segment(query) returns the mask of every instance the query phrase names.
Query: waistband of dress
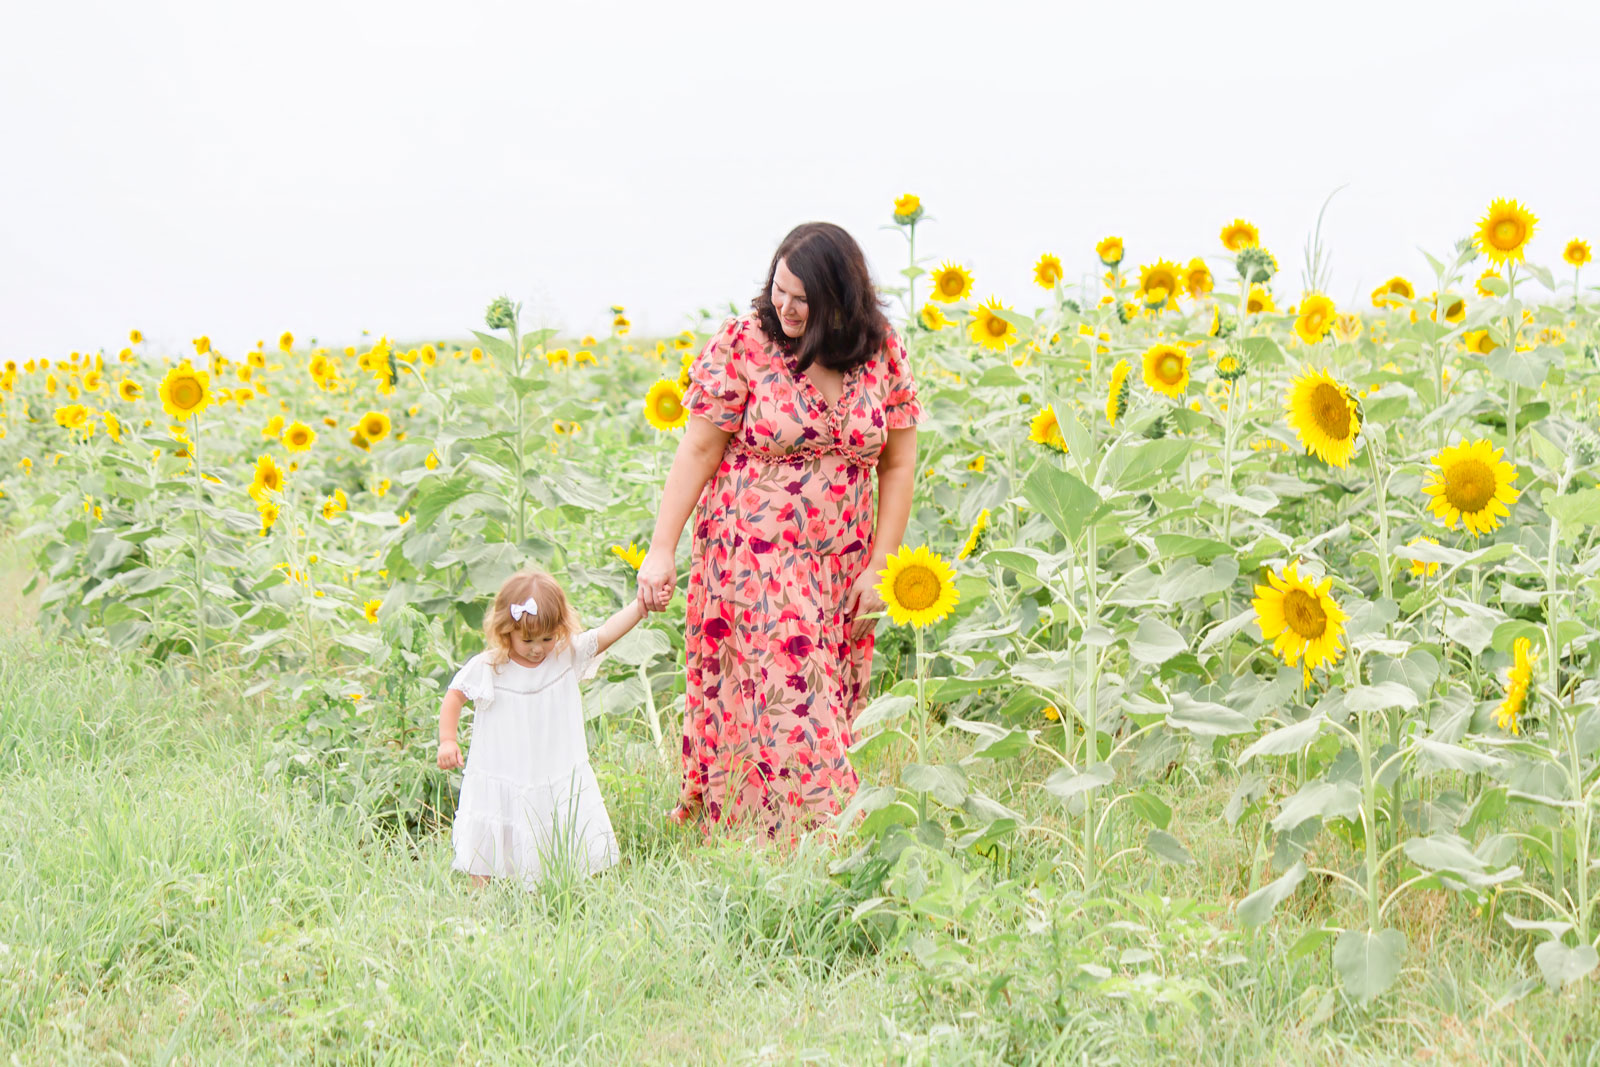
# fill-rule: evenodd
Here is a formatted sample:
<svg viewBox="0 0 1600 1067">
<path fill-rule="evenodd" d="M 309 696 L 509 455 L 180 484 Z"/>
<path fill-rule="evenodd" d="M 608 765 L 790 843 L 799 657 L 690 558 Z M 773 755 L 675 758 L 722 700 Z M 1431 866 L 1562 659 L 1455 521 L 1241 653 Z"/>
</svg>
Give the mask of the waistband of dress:
<svg viewBox="0 0 1600 1067">
<path fill-rule="evenodd" d="M 775 464 L 796 465 L 818 458 L 832 458 L 865 469 L 871 469 L 877 465 L 859 454 L 836 445 L 805 445 L 793 450 L 780 453 L 772 453 L 757 448 L 747 443 L 739 432 L 735 432 L 728 440 L 726 448 L 730 451 L 755 461 Z"/>
</svg>

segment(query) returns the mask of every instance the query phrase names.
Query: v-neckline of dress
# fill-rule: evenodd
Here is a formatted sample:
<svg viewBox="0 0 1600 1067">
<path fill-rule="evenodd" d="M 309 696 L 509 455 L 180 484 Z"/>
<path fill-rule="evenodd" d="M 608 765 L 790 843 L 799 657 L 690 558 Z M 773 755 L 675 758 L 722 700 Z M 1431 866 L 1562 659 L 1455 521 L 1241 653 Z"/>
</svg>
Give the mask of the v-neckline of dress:
<svg viewBox="0 0 1600 1067">
<path fill-rule="evenodd" d="M 866 366 L 860 362 L 845 373 L 838 398 L 830 404 L 825 394 L 807 374 L 798 368 L 798 356 L 780 346 L 780 351 L 792 380 L 804 391 L 808 390 L 814 397 L 814 406 L 822 412 L 827 420 L 831 422 L 843 412 L 857 385 Z"/>
</svg>

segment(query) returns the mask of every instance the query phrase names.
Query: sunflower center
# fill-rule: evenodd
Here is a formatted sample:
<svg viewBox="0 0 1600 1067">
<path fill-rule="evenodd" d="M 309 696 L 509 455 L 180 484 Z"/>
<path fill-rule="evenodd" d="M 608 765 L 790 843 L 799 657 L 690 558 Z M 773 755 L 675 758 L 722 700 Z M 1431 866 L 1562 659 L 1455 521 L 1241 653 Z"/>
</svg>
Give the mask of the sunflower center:
<svg viewBox="0 0 1600 1067">
<path fill-rule="evenodd" d="M 1317 598 L 1300 589 L 1293 589 L 1284 595 L 1283 606 L 1285 620 L 1297 635 L 1307 640 L 1313 640 L 1322 637 L 1327 627 L 1327 616 Z"/>
<path fill-rule="evenodd" d="M 201 389 L 197 380 L 190 378 L 182 378 L 175 381 L 171 391 L 171 395 L 176 406 L 185 409 L 197 406 L 201 396 Z"/>
<path fill-rule="evenodd" d="M 1175 384 L 1181 380 L 1183 368 L 1182 360 L 1177 354 L 1168 352 L 1161 355 L 1158 359 L 1156 365 L 1156 373 L 1160 380 L 1167 384 Z"/>
<path fill-rule="evenodd" d="M 1008 332 L 1010 324 L 1005 320 L 996 315 L 991 314 L 986 317 L 985 324 L 985 329 L 989 336 L 995 338 L 1003 338 Z"/>
<path fill-rule="evenodd" d="M 1340 441 L 1348 439 L 1351 435 L 1351 415 L 1349 405 L 1342 391 L 1332 384 L 1320 383 L 1315 388 L 1311 397 L 1311 413 L 1318 426 L 1327 436 Z"/>
<path fill-rule="evenodd" d="M 1307 313 L 1304 320 L 1309 330 L 1313 332 L 1321 332 L 1325 329 L 1326 321 L 1325 313 L 1320 310 L 1314 310 Z"/>
<path fill-rule="evenodd" d="M 656 407 L 658 416 L 666 420 L 676 419 L 682 410 L 681 405 L 676 396 L 669 392 L 664 392 L 657 398 Z"/>
<path fill-rule="evenodd" d="M 910 565 L 901 570 L 894 580 L 893 589 L 896 601 L 907 609 L 914 611 L 926 610 L 937 602 L 940 590 L 940 580 L 932 570 L 924 566 Z"/>
<path fill-rule="evenodd" d="M 1496 481 L 1493 471 L 1482 460 L 1467 458 L 1453 463 L 1444 473 L 1444 494 L 1451 505 L 1463 513 L 1476 513 L 1482 510 L 1494 496 L 1496 489 Z"/>
<path fill-rule="evenodd" d="M 943 274 L 938 281 L 938 286 L 941 293 L 947 296 L 954 297 L 961 293 L 963 286 L 962 279 L 956 274 Z"/>
<path fill-rule="evenodd" d="M 1508 249 L 1516 247 L 1522 240 L 1523 229 L 1521 223 L 1514 219 L 1502 219 L 1494 224 L 1492 230 L 1492 240 L 1499 249 Z"/>
</svg>

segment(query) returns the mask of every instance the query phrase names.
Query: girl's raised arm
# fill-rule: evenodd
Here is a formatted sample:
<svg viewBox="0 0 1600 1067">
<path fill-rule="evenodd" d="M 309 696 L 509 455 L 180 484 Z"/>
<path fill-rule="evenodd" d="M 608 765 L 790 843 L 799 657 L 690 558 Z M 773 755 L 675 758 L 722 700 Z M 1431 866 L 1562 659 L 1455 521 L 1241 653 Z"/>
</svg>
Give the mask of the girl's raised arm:
<svg viewBox="0 0 1600 1067">
<path fill-rule="evenodd" d="M 597 642 L 597 654 L 604 652 L 607 648 L 641 621 L 646 613 L 640 601 L 636 598 L 620 609 L 596 628 Z"/>
</svg>

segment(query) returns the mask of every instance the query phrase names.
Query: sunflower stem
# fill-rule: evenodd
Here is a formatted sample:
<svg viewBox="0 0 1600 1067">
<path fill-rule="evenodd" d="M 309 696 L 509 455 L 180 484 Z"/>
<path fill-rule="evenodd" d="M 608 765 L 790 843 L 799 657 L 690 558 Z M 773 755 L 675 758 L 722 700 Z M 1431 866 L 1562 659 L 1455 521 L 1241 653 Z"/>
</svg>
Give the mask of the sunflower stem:
<svg viewBox="0 0 1600 1067">
<path fill-rule="evenodd" d="M 1372 474 L 1376 508 L 1379 521 L 1379 575 L 1382 599 L 1392 600 L 1392 569 L 1389 553 L 1387 494 L 1387 481 L 1380 474 L 1374 437 L 1366 434 L 1366 450 Z M 1386 624 L 1386 635 L 1390 627 Z"/>
<path fill-rule="evenodd" d="M 198 414 L 191 413 L 189 451 L 194 471 L 193 485 L 195 538 L 194 551 L 197 611 L 196 653 L 200 674 L 205 673 L 205 650 L 206 604 L 203 574 L 204 546 L 201 507 L 201 470 L 198 443 Z"/>
<path fill-rule="evenodd" d="M 1369 931 L 1378 930 L 1379 912 L 1378 878 L 1379 860 L 1379 843 L 1377 838 L 1375 817 L 1376 785 L 1373 772 L 1369 723 L 1371 716 L 1370 711 L 1359 714 L 1360 722 L 1360 754 L 1363 777 L 1363 790 L 1362 819 L 1366 848 L 1366 889 Z"/>
</svg>

